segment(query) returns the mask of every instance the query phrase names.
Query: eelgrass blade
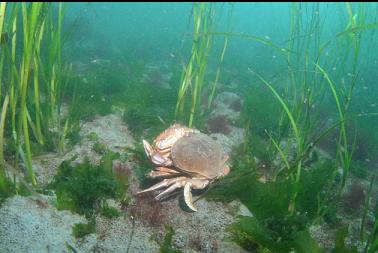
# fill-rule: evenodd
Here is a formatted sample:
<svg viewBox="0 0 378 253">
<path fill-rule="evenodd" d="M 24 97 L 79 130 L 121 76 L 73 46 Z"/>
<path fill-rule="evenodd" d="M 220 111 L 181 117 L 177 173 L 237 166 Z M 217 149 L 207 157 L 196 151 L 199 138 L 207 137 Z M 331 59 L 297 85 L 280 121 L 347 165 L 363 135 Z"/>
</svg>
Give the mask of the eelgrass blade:
<svg viewBox="0 0 378 253">
<path fill-rule="evenodd" d="M 0 2 L 0 40 L 3 33 L 4 22 L 5 18 L 5 14 L 7 2 Z M 1 83 L 3 71 L 4 61 L 5 56 L 3 52 L 2 51 L 2 47 L 0 42 L 0 83 Z M 1 90 L 3 89 L 0 89 L 0 99 L 1 97 Z"/>
<path fill-rule="evenodd" d="M 210 32 L 208 33 L 200 33 L 195 35 L 200 36 L 219 36 L 236 37 L 248 39 L 261 43 L 270 47 L 276 50 L 281 54 L 285 56 L 290 53 L 290 54 L 297 53 L 287 48 L 283 48 L 279 46 L 267 39 L 265 39 L 261 37 L 253 35 L 241 33 L 237 33 L 217 32 Z"/>
<path fill-rule="evenodd" d="M 289 163 L 286 155 L 275 140 L 274 139 L 268 132 L 266 129 L 265 132 L 269 137 L 273 143 L 275 147 L 279 153 L 286 166 L 287 169 L 290 170 L 290 165 Z"/>
<path fill-rule="evenodd" d="M 211 107 L 212 102 L 214 97 L 218 82 L 219 81 L 220 73 L 221 66 L 224 60 L 224 58 L 228 43 L 228 37 L 226 37 L 225 40 L 221 55 L 220 62 L 217 69 L 216 76 L 214 83 L 212 87 L 211 93 L 208 102 L 208 109 L 212 108 Z"/>
<path fill-rule="evenodd" d="M 348 142 L 346 133 L 345 120 L 345 112 L 343 111 L 335 85 L 323 68 L 322 68 L 317 64 L 314 65 L 320 70 L 321 74 L 322 73 L 326 80 L 331 90 L 337 107 L 339 118 L 341 123 L 340 128 L 340 139 L 339 141 L 337 153 L 338 153 L 341 159 L 343 171 L 343 176 L 341 184 L 341 191 L 344 187 L 345 183 L 347 177 L 349 173 L 350 162 L 352 157 L 352 153 L 349 149 L 348 146 Z"/>
<path fill-rule="evenodd" d="M 366 219 L 369 208 L 369 206 L 371 201 L 371 197 L 373 186 L 375 181 L 375 177 L 374 175 L 371 179 L 369 189 L 365 199 L 364 207 L 363 212 L 360 228 L 360 238 L 361 242 L 364 242 L 365 227 Z"/>
<path fill-rule="evenodd" d="M 6 116 L 9 102 L 9 95 L 7 94 L 4 100 L 1 113 L 0 120 L 0 170 L 3 170 L 4 168 L 4 163 L 3 165 L 4 159 L 4 132 Z M 1 174 L 0 176 L 1 178 Z"/>
<path fill-rule="evenodd" d="M 0 2 L 0 37 L 2 34 L 3 30 L 3 26 L 5 18 L 5 12 L 6 10 L 7 2 Z"/>
<path fill-rule="evenodd" d="M 279 102 L 284 110 L 290 121 L 298 146 L 301 142 L 300 140 L 300 136 L 297 124 L 288 106 L 284 101 L 282 98 L 274 88 L 261 76 L 258 73 L 254 72 L 257 76 L 271 91 L 275 97 Z"/>
<path fill-rule="evenodd" d="M 178 93 L 178 97 L 176 105 L 175 114 L 176 118 L 185 112 L 184 105 L 189 105 L 189 109 L 188 113 L 189 119 L 188 123 L 189 127 L 193 126 L 195 117 L 197 117 L 198 111 L 197 113 L 198 106 L 201 102 L 201 96 L 208 59 L 212 45 L 212 36 L 199 36 L 197 34 L 206 33 L 212 29 L 213 25 L 214 11 L 211 4 L 207 3 L 193 3 L 192 12 L 193 10 L 194 30 L 192 46 L 190 59 L 184 69 Z M 191 99 L 189 102 L 189 94 Z"/>
<path fill-rule="evenodd" d="M 7 111 L 9 100 L 9 95 L 7 94 L 4 100 L 4 102 L 2 108 L 0 120 L 0 191 L 6 191 L 7 185 L 7 180 L 8 182 L 7 175 L 5 169 L 4 150 L 4 134 L 5 122 Z"/>
</svg>

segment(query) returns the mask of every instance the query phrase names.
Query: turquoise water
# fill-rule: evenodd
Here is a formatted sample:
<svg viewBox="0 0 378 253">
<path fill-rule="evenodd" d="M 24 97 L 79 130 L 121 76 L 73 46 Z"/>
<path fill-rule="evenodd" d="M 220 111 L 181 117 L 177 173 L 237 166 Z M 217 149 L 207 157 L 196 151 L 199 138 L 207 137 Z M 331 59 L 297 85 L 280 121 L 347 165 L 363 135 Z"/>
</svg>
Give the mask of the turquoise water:
<svg viewBox="0 0 378 253">
<path fill-rule="evenodd" d="M 0 69 L 2 114 L 0 118 L 1 169 L 0 178 L 0 252 L 323 252 L 376 252 L 378 248 L 378 129 L 378 49 L 378 3 L 117 3 L 9 4 L 1 13 L 4 17 L 0 49 Z M 212 138 L 196 135 L 198 130 Z M 149 194 L 139 192 L 150 188 Z M 11 238 L 22 238 L 18 243 Z"/>
</svg>

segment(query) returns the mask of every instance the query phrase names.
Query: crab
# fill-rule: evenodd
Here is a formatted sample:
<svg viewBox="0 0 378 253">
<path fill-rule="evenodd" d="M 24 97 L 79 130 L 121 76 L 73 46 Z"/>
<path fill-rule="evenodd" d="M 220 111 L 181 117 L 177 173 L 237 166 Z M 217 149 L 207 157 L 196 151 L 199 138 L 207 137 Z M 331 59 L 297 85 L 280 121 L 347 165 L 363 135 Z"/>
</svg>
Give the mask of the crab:
<svg viewBox="0 0 378 253">
<path fill-rule="evenodd" d="M 145 151 L 148 157 L 157 167 L 146 175 L 151 178 L 168 177 L 162 181 L 144 190 L 138 192 L 138 194 L 152 191 L 168 187 L 154 198 L 159 200 L 165 197 L 176 189 L 184 187 L 184 198 L 187 205 L 193 212 L 198 210 L 193 204 L 191 189 L 204 189 L 216 179 L 228 174 L 230 170 L 227 164 L 228 157 L 224 152 L 221 145 L 207 135 L 199 132 L 198 130 L 186 127 L 179 124 L 174 124 L 159 135 L 151 146 L 145 139 L 143 142 Z"/>
</svg>

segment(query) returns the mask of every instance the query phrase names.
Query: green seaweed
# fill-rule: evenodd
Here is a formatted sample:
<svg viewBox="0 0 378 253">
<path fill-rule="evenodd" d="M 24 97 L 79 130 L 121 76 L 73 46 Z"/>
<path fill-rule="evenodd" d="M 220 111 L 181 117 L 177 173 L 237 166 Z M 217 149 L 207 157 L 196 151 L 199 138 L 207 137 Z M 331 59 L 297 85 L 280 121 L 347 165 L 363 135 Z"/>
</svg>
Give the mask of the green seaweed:
<svg viewBox="0 0 378 253">
<path fill-rule="evenodd" d="M 370 253 L 377 252 L 378 248 L 378 195 L 376 198 L 376 204 L 374 210 L 374 223 L 373 223 L 371 232 L 369 237 L 367 240 L 366 245 L 364 251 L 364 253 Z"/>
<path fill-rule="evenodd" d="M 25 179 L 21 178 L 19 173 L 16 170 L 16 169 L 9 164 L 6 164 L 6 165 L 11 173 L 14 173 L 12 179 L 11 175 L 6 175 L 2 178 L 0 178 L 0 205 L 8 198 L 14 196 L 14 195 L 29 196 L 35 192 L 34 188 L 31 187 Z M 16 174 L 20 180 L 16 181 L 15 182 L 15 178 Z"/>
<path fill-rule="evenodd" d="M 81 142 L 82 138 L 80 134 L 80 124 L 77 122 L 71 124 L 71 127 L 68 132 L 66 136 L 66 137 L 68 140 L 69 145 L 73 146 Z"/>
<path fill-rule="evenodd" d="M 171 243 L 172 245 L 172 240 L 174 233 L 174 232 L 173 228 L 169 226 L 165 226 L 166 232 L 166 234 L 162 243 L 160 246 L 160 253 L 178 253 L 182 252 L 182 251 L 175 249 L 173 249 Z"/>
<path fill-rule="evenodd" d="M 69 252 L 74 253 L 78 253 L 78 251 L 71 245 L 67 242 L 65 242 L 66 247 Z"/>
<path fill-rule="evenodd" d="M 106 202 L 103 202 L 101 206 L 100 213 L 102 215 L 106 217 L 111 218 L 119 217 L 121 215 L 119 211 L 115 208 L 114 207 L 110 207 Z"/>
<path fill-rule="evenodd" d="M 16 192 L 15 193 L 15 188 L 13 183 L 7 175 L 3 175 L 5 176 L 0 176 L 0 205 L 4 202 L 6 198 L 13 196 Z"/>
<path fill-rule="evenodd" d="M 95 132 L 91 132 L 91 134 L 90 132 L 88 136 L 87 136 L 90 141 L 92 141 L 97 142 L 99 138 L 97 134 Z"/>
<path fill-rule="evenodd" d="M 74 224 L 74 226 L 72 228 L 72 235 L 76 238 L 82 238 L 87 235 L 96 232 L 96 226 L 94 221 L 90 221 L 90 222 L 86 224 L 84 223 L 80 223 Z"/>
<path fill-rule="evenodd" d="M 112 171 L 108 160 L 112 158 L 108 153 L 107 157 L 98 165 L 91 165 L 87 157 L 85 158 L 83 163 L 72 166 L 69 161 L 64 161 L 59 167 L 58 172 L 53 181 L 50 187 L 55 190 L 57 197 L 57 209 L 67 209 L 90 217 L 96 210 L 96 206 L 103 200 L 107 198 L 114 198 L 125 192 L 124 185 L 120 185 L 116 179 Z"/>
<path fill-rule="evenodd" d="M 98 154 L 102 155 L 106 153 L 107 149 L 106 145 L 103 144 L 97 141 L 97 142 L 94 143 L 92 149 Z"/>
<path fill-rule="evenodd" d="M 357 253 L 358 251 L 356 247 L 354 246 L 350 248 L 345 244 L 345 240 L 348 234 L 348 226 L 344 226 L 337 230 L 335 241 L 335 246 L 332 250 L 331 253 Z"/>
<path fill-rule="evenodd" d="M 108 149 L 107 149 L 103 156 L 102 157 L 99 165 L 103 167 L 105 171 L 112 171 L 113 164 L 113 160 L 117 159 L 121 156 L 120 155 L 118 152 L 114 152 Z"/>
<path fill-rule="evenodd" d="M 241 156 L 234 164 L 231 173 L 209 191 L 207 197 L 211 199 L 226 201 L 228 202 L 234 199 L 238 199 L 250 210 L 254 217 L 240 217 L 239 221 L 233 224 L 230 228 L 233 235 L 233 239 L 246 249 L 252 251 L 258 249 L 268 248 L 274 252 L 288 252 L 290 248 L 294 248 L 299 252 L 305 252 L 306 241 L 310 242 L 310 247 L 308 252 L 321 252 L 319 247 L 310 236 L 307 230 L 310 225 L 325 214 L 325 207 L 336 207 L 327 194 L 327 190 L 332 183 L 333 163 L 328 160 L 315 162 L 310 168 L 304 167 L 299 182 L 294 181 L 289 178 L 282 180 L 271 181 L 263 183 L 258 180 L 258 174 L 254 169 L 253 161 L 243 160 Z M 295 214 L 290 212 L 290 208 L 293 192 L 297 192 L 297 196 L 295 200 L 296 210 Z"/>
<path fill-rule="evenodd" d="M 361 223 L 360 228 L 360 240 L 363 242 L 365 238 L 366 228 L 365 229 L 367 214 L 369 209 L 373 187 L 376 177 L 377 176 L 373 176 L 370 181 L 370 185 L 366 196 L 363 210 Z"/>
<path fill-rule="evenodd" d="M 253 213 L 254 217 L 243 217 L 230 228 L 234 240 L 249 251 L 296 252 L 321 252 L 307 230 L 310 225 L 320 221 L 335 227 L 341 223 L 336 209 L 340 201 L 335 194 L 336 185 L 343 187 L 350 172 L 361 179 L 366 179 L 370 172 L 363 160 L 367 157 L 373 160 L 378 149 L 376 121 L 360 117 L 361 132 L 369 138 L 364 142 L 350 134 L 349 120 L 353 118 L 349 110 L 355 84 L 367 76 L 359 69 L 362 34 L 369 30 L 373 34 L 377 25 L 376 21 L 368 23 L 367 18 L 376 17 L 362 4 L 346 3 L 346 27 L 332 35 L 329 41 L 321 41 L 328 35 L 323 36 L 323 7 L 317 3 L 309 5 L 293 3 L 290 10 L 290 37 L 283 44 L 252 34 L 214 30 L 216 8 L 213 4 L 195 3 L 191 14 L 194 21 L 192 53 L 183 71 L 175 71 L 170 85 L 172 89 L 161 89 L 149 82 L 140 81 L 147 68 L 141 59 L 135 64 L 125 55 L 117 53 L 114 58 L 127 60 L 127 74 L 115 74 L 113 59 L 89 64 L 90 68 L 84 75 L 72 76 L 66 87 L 63 83 L 63 68 L 59 54 L 61 48 L 60 31 L 64 9 L 59 5 L 55 21 L 52 11 L 46 12 L 42 4 L 20 4 L 18 8 L 8 9 L 4 28 L 8 35 L 7 44 L 0 47 L 0 79 L 5 85 L 1 91 L 0 98 L 3 108 L 0 160 L 14 159 L 16 165 L 22 158 L 31 182 L 35 185 L 34 172 L 30 165 L 31 156 L 54 150 L 66 137 L 72 146 L 80 142 L 80 121 L 111 113 L 122 113 L 122 118 L 138 142 L 130 157 L 136 162 L 135 172 L 143 184 L 148 180 L 143 175 L 154 167 L 146 156 L 140 141 L 143 137 L 149 141 L 173 122 L 175 105 L 177 117 L 202 130 L 206 113 L 201 111 L 204 104 L 209 109 L 218 88 L 218 80 L 226 80 L 218 67 L 213 88 L 208 85 L 206 71 L 210 70 L 212 42 L 217 36 L 225 39 L 220 61 L 222 65 L 226 49 L 234 43 L 234 38 L 242 38 L 260 43 L 279 53 L 284 62 L 278 67 L 271 65 L 262 76 L 250 76 L 251 69 L 238 71 L 239 93 L 246 94 L 241 110 L 241 120 L 232 124 L 245 126 L 244 144 L 233 151 L 231 173 L 211 185 L 205 197 L 226 202 L 238 199 Z M 108 206 L 104 200 L 113 197 L 126 203 L 131 200 L 125 191 L 128 185 L 127 173 L 116 174 L 112 170 L 112 161 L 121 155 L 110 151 L 98 141 L 98 136 L 92 133 L 87 138 L 94 143 L 93 150 L 103 156 L 100 165 L 91 165 L 87 159 L 81 164 L 62 163 L 51 187 L 56 191 L 58 208 L 71 210 L 91 217 L 95 212 L 110 218 L 119 215 L 118 211 Z M 361 229 L 367 244 L 364 253 L 377 251 L 377 210 L 371 233 L 369 224 L 370 194 L 365 203 Z M 0 203 L 7 197 L 28 191 L 24 184 L 16 185 L 2 164 L 0 170 Z M 320 139 L 331 133 L 335 161 L 323 160 L 321 156 L 313 159 L 309 156 Z M 344 227 L 337 232 L 336 245 L 332 252 L 355 252 L 355 248 L 348 248 L 344 242 L 349 230 Z M 56 119 L 62 99 L 73 101 L 66 119 Z M 168 227 L 162 247 L 166 252 L 173 252 L 171 243 L 174 230 Z M 295 136 L 294 159 L 289 159 L 288 151 L 291 147 L 282 147 L 282 143 Z M 76 234 L 83 236 L 93 228 L 90 223 L 75 225 Z M 18 54 L 24 48 L 16 42 L 23 40 L 31 44 L 28 57 Z M 322 133 L 322 118 L 331 119 L 340 119 Z M 353 156 L 356 141 L 363 151 L 357 161 Z M 231 74 L 222 89 L 229 90 L 234 78 Z M 353 105 L 354 112 L 363 112 L 367 109 L 359 105 Z M 269 81 L 261 77 L 273 75 L 275 71 L 283 71 Z M 210 88 L 208 101 L 203 100 L 205 88 Z M 55 88 L 66 90 L 64 95 L 54 94 Z M 47 47 L 47 59 L 38 55 Z M 278 169 L 274 164 L 278 157 L 283 161 Z M 38 25 L 30 23 L 29 15 L 37 19 Z M 24 80 L 17 80 L 20 72 L 26 73 Z M 265 184 L 259 181 L 262 175 L 269 179 Z M 2 2 L 0 10 L 4 14 L 6 3 Z M 370 100 L 375 99 L 369 85 Z M 322 57 L 328 49 L 331 57 Z M 54 126 L 61 130 L 57 132 L 50 131 Z M 343 174 L 336 173 L 338 168 L 343 169 Z M 16 46 L 21 49 L 13 56 Z M 19 21 L 29 19 L 27 24 Z M 255 65 L 260 63 L 256 56 Z M 120 69 L 126 70 L 125 63 Z M 40 42 L 46 36 L 46 42 Z M 246 67 L 241 64 L 235 67 Z"/>
<path fill-rule="evenodd" d="M 124 114 L 122 118 L 124 122 L 128 125 L 128 129 L 131 131 L 135 138 L 140 138 L 146 130 L 150 130 L 150 134 L 148 135 L 152 136 L 158 133 L 161 123 L 158 118 L 159 117 L 153 116 L 146 111 L 138 109 L 131 109 L 124 113 Z"/>
<path fill-rule="evenodd" d="M 119 154 L 107 150 L 103 156 L 99 165 L 91 165 L 87 157 L 83 162 L 72 167 L 71 161 L 76 158 L 62 162 L 58 169 L 58 172 L 53 181 L 48 188 L 54 189 L 57 197 L 56 204 L 57 208 L 70 210 L 86 216 L 90 220 L 88 224 L 75 224 L 73 228 L 73 235 L 78 238 L 84 237 L 87 234 L 95 232 L 95 223 L 94 214 L 99 213 L 106 217 L 112 218 L 120 216 L 120 212 L 116 209 L 108 206 L 105 200 L 109 198 L 115 198 L 123 201 L 126 196 L 127 179 L 125 175 L 120 176 L 112 171 L 112 161 L 120 156 Z"/>
<path fill-rule="evenodd" d="M 277 234 L 274 233 L 254 217 L 240 216 L 238 221 L 231 226 L 230 231 L 234 240 L 245 249 L 251 252 L 257 251 L 261 253 L 264 249 L 268 249 L 273 252 L 289 252 L 294 249 L 297 252 L 308 252 L 315 253 L 322 252 L 314 239 L 312 239 L 308 232 L 293 224 L 301 225 L 301 221 L 297 220 L 294 224 L 293 221 L 288 222 L 280 220 L 272 220 L 270 224 L 273 224 L 281 229 L 285 229 L 285 233 Z M 284 235 L 284 238 L 279 236 Z"/>
<path fill-rule="evenodd" d="M 151 162 L 147 157 L 145 153 L 144 148 L 142 144 L 138 142 L 139 143 L 135 143 L 135 147 L 134 149 L 130 149 L 126 150 L 131 154 L 131 159 L 137 162 L 135 168 L 134 167 L 134 172 L 140 181 L 142 185 L 145 185 L 151 181 L 152 180 L 148 178 L 144 175 L 153 168 L 153 164 L 151 164 Z"/>
</svg>

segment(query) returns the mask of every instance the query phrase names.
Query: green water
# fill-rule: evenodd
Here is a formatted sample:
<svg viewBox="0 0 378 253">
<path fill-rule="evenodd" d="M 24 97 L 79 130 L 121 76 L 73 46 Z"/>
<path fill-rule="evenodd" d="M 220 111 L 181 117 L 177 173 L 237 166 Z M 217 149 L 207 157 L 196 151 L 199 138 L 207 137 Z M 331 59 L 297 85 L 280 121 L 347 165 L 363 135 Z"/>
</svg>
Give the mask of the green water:
<svg viewBox="0 0 378 253">
<path fill-rule="evenodd" d="M 216 235 L 209 240 L 215 242 L 206 250 L 202 243 L 210 238 L 199 235 L 180 248 L 173 240 L 178 224 L 164 217 L 166 203 L 178 206 L 171 198 L 156 203 L 151 196 L 140 199 L 135 195 L 134 187 L 147 188 L 160 181 L 145 176 L 154 166 L 143 151 L 142 139 L 152 142 L 157 135 L 174 123 L 180 123 L 210 135 L 224 147 L 231 173 L 211 181 L 210 187 L 193 192 L 195 196 L 220 205 L 233 217 L 224 229 L 228 241 L 248 252 L 376 252 L 378 248 L 378 114 L 378 3 L 72 3 L 35 6 L 7 3 L 0 47 L 0 105 L 2 109 L 0 124 L 1 143 L 0 204 L 16 196 L 57 195 L 53 207 L 79 214 L 87 219 L 89 226 L 75 225 L 74 236 L 83 237 L 96 232 L 96 216 L 128 220 L 132 226 L 131 240 L 139 220 L 147 221 L 147 230 L 165 232 L 156 242 L 161 252 L 228 252 Z M 62 157 L 89 142 L 91 149 L 67 158 L 46 181 L 40 179 L 43 173 L 35 169 L 39 157 L 50 153 Z M 112 142 L 123 138 L 116 130 L 108 140 L 98 132 L 82 132 L 87 122 L 94 122 L 102 128 L 121 125 L 127 127 L 134 146 Z M 239 216 L 232 206 L 236 200 L 254 215 Z M 90 159 L 78 164 L 69 163 L 92 152 L 99 164 L 92 165 Z M 194 215 L 182 200 L 176 215 L 184 217 Z M 108 207 L 107 198 L 114 199 L 122 208 Z M 4 244 L 0 243 L 0 252 L 14 252 Z M 108 125 L 100 123 L 99 119 L 108 119 Z M 128 244 L 127 251 L 133 252 L 133 248 Z M 212 210 L 206 210 L 211 220 Z M 81 248 L 70 244 L 73 250 Z"/>
</svg>

